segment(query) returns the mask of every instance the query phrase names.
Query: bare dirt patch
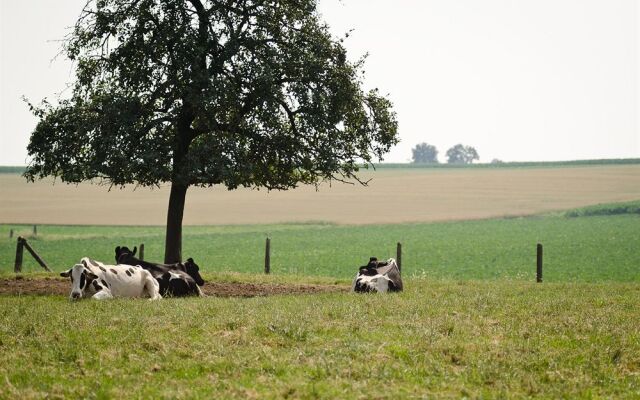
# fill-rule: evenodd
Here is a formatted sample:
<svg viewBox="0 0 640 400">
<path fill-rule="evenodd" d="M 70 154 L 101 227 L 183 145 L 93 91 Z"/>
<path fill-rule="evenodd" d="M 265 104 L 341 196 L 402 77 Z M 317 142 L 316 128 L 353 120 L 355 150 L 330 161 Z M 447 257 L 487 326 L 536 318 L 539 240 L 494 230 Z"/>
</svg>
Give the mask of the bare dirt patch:
<svg viewBox="0 0 640 400">
<path fill-rule="evenodd" d="M 311 285 L 281 284 L 238 283 L 220 282 L 208 282 L 203 286 L 203 291 L 207 296 L 224 297 L 250 297 L 280 295 L 295 294 L 312 294 L 336 292 L 345 292 L 349 289 L 345 286 L 333 285 Z M 28 279 L 23 277 L 0 279 L 0 295 L 49 295 L 68 296 L 70 289 L 69 281 L 52 278 L 34 279 Z"/>
</svg>

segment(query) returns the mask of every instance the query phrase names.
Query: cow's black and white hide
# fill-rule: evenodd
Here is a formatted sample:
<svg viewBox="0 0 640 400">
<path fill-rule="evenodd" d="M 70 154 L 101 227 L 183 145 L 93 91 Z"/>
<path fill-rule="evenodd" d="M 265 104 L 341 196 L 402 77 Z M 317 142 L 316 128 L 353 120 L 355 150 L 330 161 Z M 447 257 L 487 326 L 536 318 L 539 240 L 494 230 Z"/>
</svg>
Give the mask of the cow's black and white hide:
<svg viewBox="0 0 640 400">
<path fill-rule="evenodd" d="M 100 300 L 118 297 L 148 297 L 152 300 L 161 299 L 158 282 L 154 279 L 150 272 L 138 266 L 120 265 L 106 265 L 85 257 L 77 264 L 67 271 L 60 273 L 61 277 L 70 277 L 72 285 L 70 300 L 78 300 L 84 297 L 89 297 Z"/>
<path fill-rule="evenodd" d="M 397 292 L 403 290 L 403 285 L 399 269 L 396 260 L 392 258 L 386 261 L 379 262 L 376 257 L 372 257 L 367 265 L 360 267 L 352 285 L 352 291 L 361 293 L 374 292 L 384 293 L 385 292 Z"/>
<path fill-rule="evenodd" d="M 126 247 L 119 246 L 115 248 L 115 257 L 118 264 L 139 265 L 144 269 L 150 272 L 157 281 L 160 287 L 160 291 L 161 295 L 166 296 L 180 297 L 187 296 L 204 296 L 199 286 L 205 283 L 199 273 L 199 268 L 191 257 L 185 263 L 167 264 L 163 264 L 147 262 L 136 258 L 135 255 L 137 247 L 132 250 Z"/>
</svg>

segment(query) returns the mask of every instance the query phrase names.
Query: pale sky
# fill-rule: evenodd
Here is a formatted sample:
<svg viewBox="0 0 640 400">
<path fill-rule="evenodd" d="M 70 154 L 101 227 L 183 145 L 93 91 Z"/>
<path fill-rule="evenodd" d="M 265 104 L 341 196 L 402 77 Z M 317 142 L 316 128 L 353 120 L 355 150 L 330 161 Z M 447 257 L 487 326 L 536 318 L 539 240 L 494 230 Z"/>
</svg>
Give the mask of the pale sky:
<svg viewBox="0 0 640 400">
<path fill-rule="evenodd" d="M 640 49 L 640 6 L 634 0 L 320 0 L 320 10 L 335 35 L 341 36 L 350 29 L 354 30 L 345 43 L 352 61 L 368 52 L 366 87 L 377 87 L 392 98 L 399 118 L 401 143 L 386 156 L 385 162 L 404 162 L 410 159 L 412 146 L 423 141 L 438 146 L 441 163 L 447 149 L 458 142 L 476 147 L 483 163 L 498 158 L 506 161 L 555 160 L 640 157 L 640 83 L 638 76 Z M 52 100 L 73 78 L 72 65 L 61 56 L 53 60 L 60 49 L 60 41 L 79 14 L 85 0 L 0 1 L 0 165 L 24 165 L 27 161 L 26 146 L 36 120 L 29 112 L 22 96 L 36 103 L 46 97 Z"/>
</svg>

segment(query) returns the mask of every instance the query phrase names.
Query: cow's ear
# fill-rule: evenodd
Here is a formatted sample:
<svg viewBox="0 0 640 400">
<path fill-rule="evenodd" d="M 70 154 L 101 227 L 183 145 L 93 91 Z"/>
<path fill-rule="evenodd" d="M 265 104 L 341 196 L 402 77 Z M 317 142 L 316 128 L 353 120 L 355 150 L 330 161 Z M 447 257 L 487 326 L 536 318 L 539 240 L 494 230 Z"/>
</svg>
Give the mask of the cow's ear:
<svg viewBox="0 0 640 400">
<path fill-rule="evenodd" d="M 134 257 L 137 251 L 137 246 L 134 246 L 134 248 L 132 252 L 132 254 Z"/>
<path fill-rule="evenodd" d="M 67 271 L 62 272 L 61 271 L 60 276 L 67 278 L 65 277 L 70 277 L 71 275 L 72 269 L 70 269 Z"/>
<path fill-rule="evenodd" d="M 85 270 L 85 273 L 87 277 L 87 279 L 91 280 L 95 280 L 99 277 L 92 272 L 88 270 Z"/>
</svg>

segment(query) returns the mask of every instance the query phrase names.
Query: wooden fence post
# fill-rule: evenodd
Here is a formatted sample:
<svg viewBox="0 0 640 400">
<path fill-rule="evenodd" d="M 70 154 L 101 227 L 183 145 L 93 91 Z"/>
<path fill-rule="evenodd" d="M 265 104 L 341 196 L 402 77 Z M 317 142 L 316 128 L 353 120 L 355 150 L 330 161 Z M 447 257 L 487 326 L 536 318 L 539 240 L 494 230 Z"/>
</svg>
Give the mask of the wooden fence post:
<svg viewBox="0 0 640 400">
<path fill-rule="evenodd" d="M 49 272 L 52 272 L 48 267 L 44 261 L 35 251 L 29 244 L 26 239 L 22 239 L 23 245 L 38 263 L 44 269 Z"/>
<path fill-rule="evenodd" d="M 540 283 L 541 282 L 543 281 L 543 245 L 539 243 L 537 245 L 537 263 L 536 278 L 536 282 Z"/>
<path fill-rule="evenodd" d="M 142 242 L 139 247 L 139 259 L 142 261 L 144 261 L 144 245 Z"/>
<path fill-rule="evenodd" d="M 33 235 L 36 236 L 37 236 L 37 225 L 33 225 Z"/>
<path fill-rule="evenodd" d="M 10 229 L 9 236 L 9 238 L 12 238 L 13 237 L 14 233 L 13 229 Z"/>
<path fill-rule="evenodd" d="M 270 238 L 267 238 L 266 240 L 265 259 L 265 274 L 270 274 L 270 245 L 271 241 Z"/>
<path fill-rule="evenodd" d="M 16 254 L 14 268 L 14 272 L 17 273 L 21 272 L 23 259 L 23 252 L 24 246 L 22 237 L 18 237 L 17 241 Z"/>
<path fill-rule="evenodd" d="M 400 242 L 398 242 L 397 245 L 397 255 L 396 259 L 398 266 L 399 271 L 401 272 L 402 268 L 401 266 L 402 264 L 402 246 Z"/>
</svg>

